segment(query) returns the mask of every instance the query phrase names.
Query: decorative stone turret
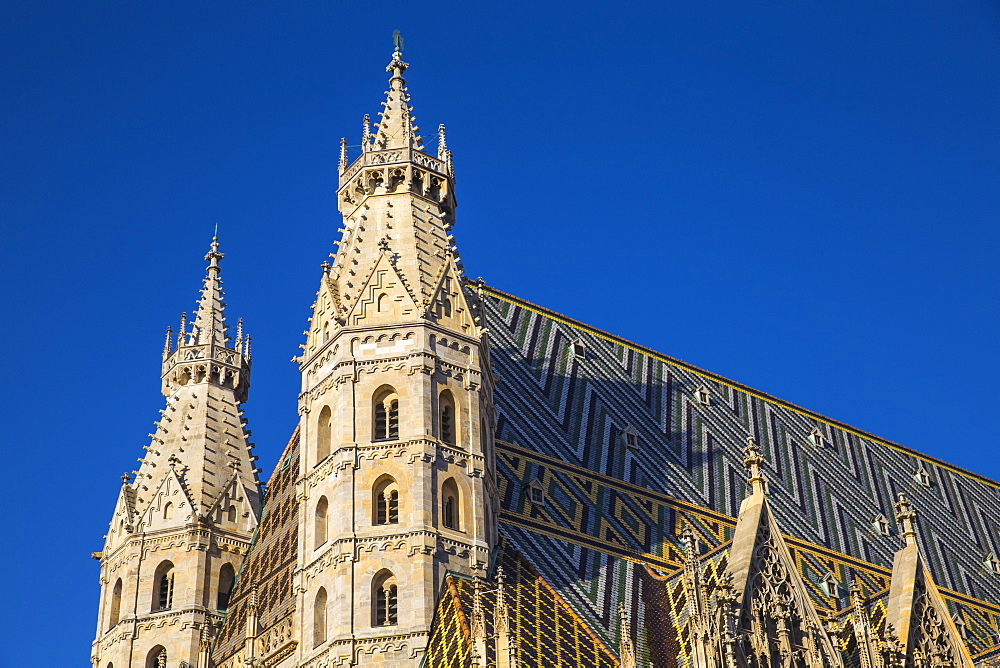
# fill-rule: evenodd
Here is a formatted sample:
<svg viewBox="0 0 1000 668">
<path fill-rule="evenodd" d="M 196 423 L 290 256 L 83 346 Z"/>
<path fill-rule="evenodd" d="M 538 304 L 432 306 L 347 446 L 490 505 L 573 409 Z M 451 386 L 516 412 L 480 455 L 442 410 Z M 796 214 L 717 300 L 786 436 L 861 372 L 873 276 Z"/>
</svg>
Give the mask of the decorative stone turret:
<svg viewBox="0 0 1000 668">
<path fill-rule="evenodd" d="M 374 138 L 365 119 L 361 153 L 349 165 L 343 156 L 338 191 L 342 237 L 332 263 L 323 265 L 320 285 L 299 363 L 303 381 L 299 404 L 302 438 L 297 623 L 306 642 L 300 647 L 299 664 L 410 666 L 418 664 L 428 640 L 436 599 L 446 571 L 483 576 L 496 538 L 498 500 L 494 474 L 492 380 L 486 334 L 478 320 L 476 292 L 465 286 L 451 229 L 456 205 L 448 161 L 423 151 L 403 76 L 407 69 L 398 40 L 388 68 L 389 88 Z M 438 155 L 449 155 L 440 133 Z"/>
<path fill-rule="evenodd" d="M 167 399 L 138 470 L 123 476 L 123 484 L 100 558 L 102 592 L 97 635 L 91 656 L 96 666 L 207 665 L 209 641 L 222 618 L 236 574 L 249 547 L 260 509 L 260 488 L 240 405 L 247 399 L 250 366 L 249 337 L 244 340 L 241 322 L 235 341 L 230 340 L 225 322 L 218 240 L 214 237 L 206 261 L 210 262 L 193 323 L 183 316 L 175 342 L 169 329 L 162 357 L 162 390 Z"/>
</svg>

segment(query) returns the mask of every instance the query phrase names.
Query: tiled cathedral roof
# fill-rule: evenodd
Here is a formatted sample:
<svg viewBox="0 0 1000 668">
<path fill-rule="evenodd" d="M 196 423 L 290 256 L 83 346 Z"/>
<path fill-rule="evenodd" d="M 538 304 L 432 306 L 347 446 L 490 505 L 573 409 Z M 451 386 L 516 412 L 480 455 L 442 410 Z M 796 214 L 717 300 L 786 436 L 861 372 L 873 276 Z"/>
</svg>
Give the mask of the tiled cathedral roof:
<svg viewBox="0 0 1000 668">
<path fill-rule="evenodd" d="M 239 572 L 225 622 L 214 644 L 212 656 L 215 666 L 243 652 L 247 617 L 254 605 L 259 628 L 263 630 L 259 642 L 270 650 L 281 650 L 273 644 L 283 635 L 279 632 L 290 619 L 294 610 L 295 598 L 292 585 L 298 550 L 298 505 L 295 494 L 295 483 L 299 467 L 299 430 L 296 429 L 284 450 L 268 482 L 262 515 L 250 551 Z M 268 653 L 258 651 L 257 655 Z"/>
<path fill-rule="evenodd" d="M 517 550 L 506 542 L 501 544 L 495 563 L 505 574 L 505 588 L 512 628 L 517 639 L 519 663 L 524 667 L 565 666 L 614 667 L 618 665 L 617 657 Z M 468 665 L 471 642 L 470 620 L 473 608 L 474 584 L 469 577 L 450 573 L 446 578 L 444 590 L 437 611 L 426 663 L 426 668 L 446 668 Z M 495 636 L 493 611 L 496 605 L 496 589 L 491 586 L 482 594 L 486 637 L 491 638 Z M 486 665 L 496 665 L 495 643 L 487 642 Z"/>
<path fill-rule="evenodd" d="M 892 502 L 900 491 L 913 498 L 920 511 L 920 546 L 951 610 L 963 621 L 974 656 L 996 646 L 995 628 L 1000 628 L 1000 578 L 983 565 L 987 554 L 997 554 L 1000 537 L 1000 490 L 995 482 L 629 342 L 486 286 L 482 291 L 491 341 L 491 361 L 500 379 L 495 398 L 499 415 L 497 463 L 504 531 L 544 577 L 607 643 L 614 643 L 619 630 L 614 608 L 623 601 L 636 611 L 635 627 L 649 624 L 636 562 L 666 571 L 682 566 L 678 535 L 685 524 L 691 524 L 705 544 L 714 548 L 729 542 L 746 486 L 740 446 L 753 435 L 766 453 L 771 505 L 818 608 L 832 612 L 847 606 L 846 590 L 855 576 L 871 593 L 886 592 L 898 534 L 882 535 L 872 522 L 879 515 L 892 518 Z M 840 584 L 839 600 L 824 596 L 819 582 L 829 572 Z M 546 495 L 545 505 L 532 504 L 527 497 L 528 484 L 540 484 Z M 697 389 L 708 390 L 708 403 L 699 402 Z M 634 444 L 627 443 L 626 431 L 635 432 Z M 582 343 L 582 356 L 569 345 Z"/>
</svg>

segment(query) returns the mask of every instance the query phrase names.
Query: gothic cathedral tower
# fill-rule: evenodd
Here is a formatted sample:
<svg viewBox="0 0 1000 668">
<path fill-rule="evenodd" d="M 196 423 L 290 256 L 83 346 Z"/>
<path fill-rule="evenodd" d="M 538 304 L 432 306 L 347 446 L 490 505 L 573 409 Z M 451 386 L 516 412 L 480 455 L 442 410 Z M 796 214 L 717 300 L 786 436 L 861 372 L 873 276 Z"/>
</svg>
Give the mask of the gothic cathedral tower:
<svg viewBox="0 0 1000 668">
<path fill-rule="evenodd" d="M 227 334 L 219 262 L 223 256 L 215 238 L 205 260 L 210 262 L 194 322 L 189 325 L 183 315 L 176 342 L 168 329 L 162 364 L 162 391 L 167 400 L 133 482 L 126 473 L 102 552 L 93 554 L 101 563 L 101 598 L 96 639 L 91 652 L 95 668 L 163 668 L 168 665 L 207 668 L 209 645 L 214 629 L 221 623 L 238 569 L 249 547 L 260 509 L 260 488 L 240 405 L 247 399 L 250 365 L 249 336 L 244 341 L 241 324 L 234 342 Z"/>
<path fill-rule="evenodd" d="M 299 485 L 298 627 L 302 638 L 298 658 L 301 665 L 353 665 L 414 666 L 424 652 L 445 573 L 484 574 L 497 536 L 497 494 L 494 476 L 492 380 L 485 332 L 478 318 L 476 292 L 464 286 L 451 230 L 455 205 L 451 157 L 440 126 L 436 157 L 423 149 L 403 77 L 406 68 L 399 44 L 388 67 L 389 89 L 374 137 L 365 118 L 361 155 L 348 166 L 346 142 L 342 142 L 338 196 L 343 236 L 332 265 L 326 263 L 300 362 L 302 388 L 299 404 L 303 452 Z"/>
</svg>

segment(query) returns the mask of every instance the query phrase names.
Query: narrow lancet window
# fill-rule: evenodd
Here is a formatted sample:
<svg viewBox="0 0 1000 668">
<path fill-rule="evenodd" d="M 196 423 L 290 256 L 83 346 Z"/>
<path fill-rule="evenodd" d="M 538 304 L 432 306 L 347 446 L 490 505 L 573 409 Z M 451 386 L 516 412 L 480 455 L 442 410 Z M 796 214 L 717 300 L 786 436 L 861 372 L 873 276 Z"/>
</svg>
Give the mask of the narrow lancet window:
<svg viewBox="0 0 1000 668">
<path fill-rule="evenodd" d="M 374 497 L 375 511 L 374 524 L 379 525 L 399 523 L 399 493 L 396 481 L 390 476 L 385 476 L 379 480 L 374 489 Z"/>
<path fill-rule="evenodd" d="M 395 577 L 389 572 L 385 571 L 373 580 L 373 599 L 375 604 L 374 608 L 373 626 L 383 626 L 396 625 L 398 621 L 398 590 Z"/>
<path fill-rule="evenodd" d="M 235 572 L 233 566 L 227 563 L 220 568 L 217 598 L 217 609 L 223 611 L 228 609 L 233 587 L 235 580 Z"/>
<path fill-rule="evenodd" d="M 453 478 L 449 478 L 442 486 L 442 500 L 441 521 L 443 526 L 450 529 L 456 530 L 460 530 L 460 511 L 458 486 Z"/>
<path fill-rule="evenodd" d="M 326 543 L 328 531 L 327 527 L 328 501 L 326 497 L 322 496 L 318 502 L 316 507 L 314 525 L 314 549 Z"/>
<path fill-rule="evenodd" d="M 318 646 L 326 641 L 327 613 L 327 594 L 325 588 L 321 587 L 318 592 L 314 601 L 313 614 L 313 641 L 314 647 Z"/>
<path fill-rule="evenodd" d="M 399 404 L 397 395 L 392 388 L 384 388 L 376 394 L 373 409 L 373 440 L 399 439 Z"/>
</svg>

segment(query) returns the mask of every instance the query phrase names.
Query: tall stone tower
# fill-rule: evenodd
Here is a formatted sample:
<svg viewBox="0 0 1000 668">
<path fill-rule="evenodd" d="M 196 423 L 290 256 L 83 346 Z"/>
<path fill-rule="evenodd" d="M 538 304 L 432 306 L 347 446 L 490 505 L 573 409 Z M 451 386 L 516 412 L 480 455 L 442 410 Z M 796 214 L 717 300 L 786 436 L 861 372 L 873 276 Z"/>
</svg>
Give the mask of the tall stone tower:
<svg viewBox="0 0 1000 668">
<path fill-rule="evenodd" d="M 188 665 L 207 668 L 210 637 L 223 618 L 236 574 L 247 551 L 260 509 L 260 488 L 240 405 L 247 399 L 250 365 L 249 336 L 244 340 L 241 324 L 234 342 L 229 338 L 225 321 L 219 262 L 223 257 L 215 237 L 205 259 L 210 262 L 193 324 L 183 317 L 176 341 L 168 329 L 162 364 L 162 391 L 167 400 L 133 482 L 125 473 L 103 551 L 94 555 L 101 563 L 101 598 L 96 639 L 91 653 L 96 668 L 159 668 Z"/>
<path fill-rule="evenodd" d="M 392 74 L 375 136 L 365 116 L 361 155 L 348 166 L 346 142 L 342 142 L 338 196 L 343 235 L 332 265 L 326 263 L 301 358 L 302 390 L 299 401 L 302 444 L 299 517 L 298 616 L 300 665 L 351 665 L 414 666 L 424 651 L 445 572 L 483 573 L 495 543 L 498 507 L 493 446 L 495 419 L 486 333 L 478 321 L 476 292 L 464 287 L 451 230 L 455 206 L 451 158 L 440 126 L 436 157 L 423 149 L 403 77 L 406 68 L 399 43 L 386 70 Z"/>
</svg>

